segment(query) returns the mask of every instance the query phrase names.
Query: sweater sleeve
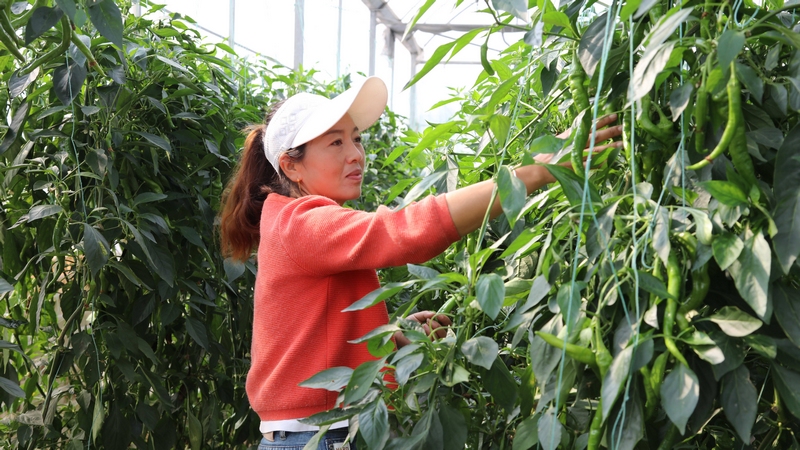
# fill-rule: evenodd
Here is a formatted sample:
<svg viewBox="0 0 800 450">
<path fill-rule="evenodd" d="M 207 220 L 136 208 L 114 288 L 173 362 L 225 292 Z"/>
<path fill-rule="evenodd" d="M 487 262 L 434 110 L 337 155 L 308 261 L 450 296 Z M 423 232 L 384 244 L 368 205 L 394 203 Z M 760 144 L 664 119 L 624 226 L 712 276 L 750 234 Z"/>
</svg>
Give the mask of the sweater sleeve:
<svg viewBox="0 0 800 450">
<path fill-rule="evenodd" d="M 281 244 L 293 260 L 304 270 L 312 274 L 327 275 L 352 270 L 375 269 L 412 263 L 421 263 L 434 257 L 460 238 L 449 212 L 444 196 L 430 196 L 401 210 L 392 210 L 384 206 L 372 213 L 343 208 L 332 200 L 321 196 L 305 196 L 293 201 L 282 210 L 278 221 Z"/>
</svg>

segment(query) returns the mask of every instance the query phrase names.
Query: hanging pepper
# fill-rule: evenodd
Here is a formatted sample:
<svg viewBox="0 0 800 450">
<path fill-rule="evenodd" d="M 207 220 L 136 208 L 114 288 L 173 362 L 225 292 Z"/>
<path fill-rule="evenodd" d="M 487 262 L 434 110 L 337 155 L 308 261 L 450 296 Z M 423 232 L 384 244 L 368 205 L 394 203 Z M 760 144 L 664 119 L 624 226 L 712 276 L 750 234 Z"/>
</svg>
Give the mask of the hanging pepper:
<svg viewBox="0 0 800 450">
<path fill-rule="evenodd" d="M 577 50 L 573 51 L 573 59 L 569 77 L 568 79 L 570 92 L 572 96 L 576 115 L 583 114 L 582 119 L 574 131 L 573 144 L 571 155 L 571 160 L 574 172 L 578 175 L 583 176 L 584 172 L 583 151 L 588 140 L 591 127 L 591 122 L 589 98 L 584 86 L 586 75 L 578 57 Z"/>
<path fill-rule="evenodd" d="M 673 330 L 677 308 L 678 298 L 680 297 L 681 285 L 683 281 L 677 254 L 673 251 L 669 255 L 667 263 L 667 290 L 670 295 L 666 300 L 666 306 L 663 321 L 663 338 L 668 351 L 679 361 L 688 367 L 688 363 L 677 347 L 673 338 Z"/>
<path fill-rule="evenodd" d="M 731 62 L 731 71 L 729 80 L 727 84 L 728 104 L 728 118 L 726 126 L 722 136 L 719 142 L 709 155 L 697 163 L 686 167 L 687 169 L 696 170 L 706 166 L 722 153 L 731 143 L 738 128 L 744 127 L 744 123 L 742 115 L 740 86 L 736 77 L 733 62 Z M 746 150 L 746 139 L 745 141 L 745 152 Z"/>
<path fill-rule="evenodd" d="M 568 343 L 565 344 L 562 339 L 554 335 L 545 332 L 537 331 L 535 334 L 543 339 L 544 341 L 552 346 L 565 351 L 566 355 L 576 360 L 577 361 L 588 365 L 594 369 L 598 369 L 598 368 L 594 353 L 591 349 L 577 345 Z"/>
</svg>

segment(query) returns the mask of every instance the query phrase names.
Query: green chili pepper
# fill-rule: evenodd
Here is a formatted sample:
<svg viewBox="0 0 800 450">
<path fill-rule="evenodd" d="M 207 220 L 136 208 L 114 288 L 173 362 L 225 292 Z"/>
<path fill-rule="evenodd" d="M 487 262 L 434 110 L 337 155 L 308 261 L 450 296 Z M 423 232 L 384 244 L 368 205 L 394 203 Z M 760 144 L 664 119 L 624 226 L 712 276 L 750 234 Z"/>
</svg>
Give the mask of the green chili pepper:
<svg viewBox="0 0 800 450">
<path fill-rule="evenodd" d="M 710 279 L 708 273 L 708 263 L 706 263 L 691 272 L 692 276 L 692 290 L 688 297 L 686 302 L 679 308 L 676 315 L 676 319 L 681 330 L 685 330 L 689 328 L 689 323 L 686 318 L 686 314 L 691 311 L 698 308 L 702 303 L 706 296 L 710 286 Z"/>
<path fill-rule="evenodd" d="M 674 139 L 673 133 L 671 131 L 671 122 L 669 125 L 669 130 L 667 130 L 654 124 L 650 118 L 651 100 L 648 94 L 641 98 L 642 109 L 638 125 L 650 135 L 663 143 L 668 143 Z M 658 112 L 662 117 L 668 121 L 663 115 L 663 113 Z"/>
<path fill-rule="evenodd" d="M 27 61 L 20 51 L 12 38 L 8 35 L 4 29 L 0 29 L 0 41 L 8 50 L 13 56 L 22 62 Z M 4 10 L 2 14 L 5 14 Z"/>
<path fill-rule="evenodd" d="M 588 365 L 596 369 L 598 368 L 594 353 L 591 349 L 577 345 L 568 343 L 565 344 L 562 339 L 554 335 L 545 332 L 537 331 L 535 334 L 543 339 L 547 343 L 559 349 L 564 350 L 567 355 L 577 361 Z"/>
<path fill-rule="evenodd" d="M 705 130 L 708 117 L 708 99 L 709 95 L 705 86 L 705 73 L 700 86 L 697 90 L 694 113 L 695 125 L 694 137 L 695 141 L 695 150 L 699 153 L 706 153 L 705 142 Z"/>
<path fill-rule="evenodd" d="M 663 321 L 663 334 L 665 345 L 671 354 L 680 362 L 688 366 L 686 359 L 680 352 L 673 338 L 673 330 L 677 308 L 678 297 L 680 298 L 681 285 L 683 281 L 678 258 L 676 252 L 671 252 L 668 258 L 667 265 L 667 290 L 670 295 L 666 300 L 666 306 Z"/>
<path fill-rule="evenodd" d="M 598 317 L 596 316 L 592 319 L 593 335 L 592 343 L 594 348 L 595 359 L 601 378 L 604 378 L 613 361 L 613 357 L 610 352 L 604 344 L 601 331 Z"/>
<path fill-rule="evenodd" d="M 584 86 L 584 82 L 586 76 L 577 54 L 577 49 L 573 53 L 573 58 L 572 65 L 569 77 L 569 87 L 573 100 L 576 115 L 583 113 L 582 119 L 574 131 L 573 146 L 571 157 L 572 166 L 575 173 L 582 176 L 584 172 L 583 151 L 588 140 L 591 127 L 591 121 L 588 95 Z"/>
<path fill-rule="evenodd" d="M 747 142 L 742 111 L 738 110 L 736 114 L 740 115 L 739 122 L 741 125 L 737 127 L 729 147 L 729 151 L 733 165 L 737 172 L 751 185 L 757 185 L 754 166 L 750 155 L 747 148 Z"/>
<path fill-rule="evenodd" d="M 602 438 L 603 431 L 602 404 L 602 399 L 598 403 L 593 415 L 588 435 L 587 450 L 599 450 Z"/>
<path fill-rule="evenodd" d="M 11 24 L 9 17 L 4 6 L 0 10 L 0 25 L 4 31 L 5 31 L 9 38 L 11 38 L 17 46 L 23 45 L 23 42 L 19 38 L 16 33 L 16 31 Z"/>
<path fill-rule="evenodd" d="M 655 410 L 654 406 L 651 412 L 648 408 L 649 405 L 653 405 L 657 402 L 656 395 L 654 391 L 650 382 L 651 374 L 649 367 L 645 365 L 639 370 L 644 380 L 643 385 L 645 389 L 645 396 L 646 400 L 645 405 L 645 420 L 649 419 L 648 413 L 653 414 L 651 413 Z"/>
<path fill-rule="evenodd" d="M 663 439 L 657 450 L 671 450 L 675 442 L 680 435 L 677 428 L 674 424 L 670 424 L 670 427 Z"/>
<path fill-rule="evenodd" d="M 19 70 L 19 75 L 26 75 L 35 69 L 48 63 L 57 57 L 65 53 L 69 49 L 70 39 L 72 35 L 71 23 L 65 14 L 61 17 L 62 33 L 62 40 L 59 46 L 56 47 L 30 62 L 27 66 Z"/>
<path fill-rule="evenodd" d="M 626 112 L 622 114 L 623 128 L 622 133 L 623 147 L 628 164 L 635 176 L 634 184 L 639 184 L 642 180 L 642 175 L 641 170 L 639 170 L 635 167 L 636 163 L 634 151 L 631 142 L 632 135 L 629 133 L 632 129 L 632 114 Z"/>
<path fill-rule="evenodd" d="M 645 384 L 649 384 L 653 394 L 652 401 L 648 401 L 645 406 L 645 417 L 652 417 L 660 398 L 660 387 L 663 381 L 666 364 L 668 360 L 669 352 L 665 351 L 656 358 L 650 371 L 649 378 L 645 380 Z"/>
<path fill-rule="evenodd" d="M 728 104 L 728 118 L 726 126 L 720 141 L 710 154 L 697 163 L 686 167 L 687 169 L 696 170 L 706 166 L 722 153 L 731 143 L 738 128 L 742 128 L 744 125 L 742 118 L 740 86 L 736 77 L 733 62 L 731 62 L 731 72 L 729 80 L 727 84 Z M 746 150 L 746 140 L 745 142 L 745 152 Z"/>
<path fill-rule="evenodd" d="M 72 36 L 72 42 L 81 52 L 87 59 L 88 66 L 98 72 L 102 76 L 106 76 L 101 66 L 97 62 L 91 51 L 76 34 Z"/>
</svg>

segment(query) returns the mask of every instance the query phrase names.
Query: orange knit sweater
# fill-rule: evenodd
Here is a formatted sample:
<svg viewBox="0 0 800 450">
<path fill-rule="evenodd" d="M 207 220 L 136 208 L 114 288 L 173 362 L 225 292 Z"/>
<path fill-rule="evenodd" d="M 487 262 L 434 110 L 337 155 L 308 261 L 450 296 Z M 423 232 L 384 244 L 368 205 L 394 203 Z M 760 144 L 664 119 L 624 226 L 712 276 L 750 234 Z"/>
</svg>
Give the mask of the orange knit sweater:
<svg viewBox="0 0 800 450">
<path fill-rule="evenodd" d="M 459 238 L 444 198 L 432 196 L 396 212 L 381 206 L 374 214 L 341 207 L 332 200 L 322 196 L 307 196 L 296 199 L 270 194 L 264 204 L 261 217 L 255 297 L 254 325 L 250 370 L 247 377 L 246 388 L 251 405 L 263 421 L 270 421 L 302 418 L 334 407 L 337 393 L 319 389 L 301 388 L 297 384 L 320 371 L 337 366 L 356 367 L 363 362 L 375 359 L 368 352 L 365 344 L 349 344 L 348 340 L 354 340 L 388 321 L 386 306 L 382 303 L 362 311 L 340 312 L 346 307 L 379 287 L 376 268 L 423 262 L 439 254 Z"/>
</svg>

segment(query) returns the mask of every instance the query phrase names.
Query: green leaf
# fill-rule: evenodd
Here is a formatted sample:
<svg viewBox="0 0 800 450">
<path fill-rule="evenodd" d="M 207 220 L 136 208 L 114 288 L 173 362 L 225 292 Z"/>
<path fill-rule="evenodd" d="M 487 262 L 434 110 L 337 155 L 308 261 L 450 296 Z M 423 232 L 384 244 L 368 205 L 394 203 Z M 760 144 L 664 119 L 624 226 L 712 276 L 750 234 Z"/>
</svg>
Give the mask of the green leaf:
<svg viewBox="0 0 800 450">
<path fill-rule="evenodd" d="M 746 194 L 739 186 L 732 182 L 716 180 L 697 183 L 721 203 L 731 207 L 742 206 L 746 206 L 749 202 Z"/>
<path fill-rule="evenodd" d="M 743 442 L 750 442 L 752 428 L 756 418 L 758 407 L 758 397 L 756 389 L 750 380 L 748 368 L 742 365 L 730 372 L 723 377 L 720 393 L 720 401 L 726 417 L 732 425 Z"/>
<path fill-rule="evenodd" d="M 539 443 L 538 432 L 538 423 L 541 416 L 537 413 L 524 420 L 517 426 L 512 445 L 512 450 L 527 450 L 532 448 Z"/>
<path fill-rule="evenodd" d="M 745 41 L 745 36 L 743 32 L 738 30 L 728 29 L 719 37 L 717 47 L 718 60 L 721 67 L 728 67 L 744 47 Z"/>
<path fill-rule="evenodd" d="M 535 335 L 531 342 L 529 354 L 533 372 L 538 383 L 543 386 L 561 359 L 561 350 L 554 347 L 545 342 L 540 336 Z M 551 320 L 541 327 L 540 331 L 554 335 L 558 335 L 561 328 L 561 317 L 556 314 Z"/>
<path fill-rule="evenodd" d="M 323 425 L 315 435 L 307 442 L 303 448 L 303 450 L 316 450 L 319 446 L 321 440 L 327 432 L 331 425 Z"/>
<path fill-rule="evenodd" d="M 349 418 L 359 413 L 364 407 L 363 405 L 360 405 L 344 409 L 335 408 L 330 410 L 317 413 L 305 418 L 298 419 L 298 421 L 304 424 L 323 427 L 321 426 L 331 425 L 335 423 Z"/>
<path fill-rule="evenodd" d="M 497 317 L 504 302 L 505 294 L 505 287 L 502 278 L 496 274 L 491 273 L 489 274 L 482 274 L 479 278 L 476 284 L 476 297 L 482 311 L 494 321 Z"/>
<path fill-rule="evenodd" d="M 776 258 L 785 274 L 787 274 L 800 253 L 800 125 L 796 125 L 786 136 L 775 157 L 774 186 L 781 188 L 774 190 L 775 200 L 775 206 L 773 217 L 778 232 L 773 238 L 773 246 Z"/>
<path fill-rule="evenodd" d="M 532 154 L 551 154 L 556 153 L 563 148 L 564 140 L 548 134 L 545 134 L 534 139 L 527 150 Z"/>
<path fill-rule="evenodd" d="M 397 207 L 397 209 L 402 209 L 418 199 L 448 174 L 445 170 L 441 172 L 435 172 L 427 176 L 410 190 Z"/>
<path fill-rule="evenodd" d="M 33 221 L 58 214 L 64 210 L 60 205 L 37 205 L 32 207 L 31 207 L 26 216 L 26 221 L 29 223 Z"/>
<path fill-rule="evenodd" d="M 580 206 L 583 200 L 583 194 L 584 180 L 582 176 L 575 174 L 573 170 L 567 168 L 559 165 L 545 165 L 548 170 L 558 181 L 561 187 L 571 206 Z M 589 183 L 589 200 L 593 203 L 601 203 L 602 199 L 593 184 Z"/>
<path fill-rule="evenodd" d="M 492 4 L 495 9 L 499 11 L 504 11 L 509 13 L 524 21 L 528 21 L 528 4 L 527 0 L 492 0 Z"/>
<path fill-rule="evenodd" d="M 444 441 L 443 450 L 463 450 L 467 440 L 468 432 L 466 420 L 460 411 L 444 403 L 440 403 L 439 414 L 438 414 L 444 436 L 448 437 Z"/>
<path fill-rule="evenodd" d="M 785 368 L 773 362 L 772 367 L 774 376 L 773 378 L 782 402 L 795 417 L 800 419 L 800 374 L 791 370 Z"/>
<path fill-rule="evenodd" d="M 383 399 L 379 398 L 373 402 L 358 414 L 359 426 L 359 433 L 366 442 L 368 448 L 377 449 L 383 448 L 389 437 L 388 411 Z"/>
<path fill-rule="evenodd" d="M 56 3 L 60 9 L 66 13 L 68 18 L 74 22 L 75 20 L 75 16 L 77 12 L 77 7 L 74 0 L 56 0 Z"/>
<path fill-rule="evenodd" d="M 550 405 L 548 409 L 544 411 L 538 421 L 537 427 L 539 443 L 544 450 L 555 450 L 561 442 L 561 435 L 563 430 L 563 426 L 558 419 L 557 412 L 554 405 Z"/>
<path fill-rule="evenodd" d="M 361 364 L 354 370 L 346 387 L 344 393 L 344 403 L 347 405 L 354 403 L 363 398 L 366 394 L 381 370 L 384 366 L 385 360 L 380 358 L 379 360 L 369 361 Z"/>
<path fill-rule="evenodd" d="M 25 44 L 26 46 L 30 44 L 36 39 L 56 25 L 63 15 L 63 11 L 57 7 L 53 8 L 46 6 L 42 6 L 35 9 L 31 15 L 25 27 Z"/>
<path fill-rule="evenodd" d="M 641 270 L 637 270 L 638 276 L 639 287 L 652 294 L 664 299 L 673 298 L 669 293 L 663 281 L 660 280 L 651 274 Z"/>
<path fill-rule="evenodd" d="M 98 397 L 95 396 L 94 401 L 94 405 L 92 417 L 91 434 L 92 442 L 96 442 L 96 440 L 101 431 L 105 416 L 103 407 L 101 402 Z"/>
<path fill-rule="evenodd" d="M 15 71 L 11 76 L 8 82 L 8 87 L 11 98 L 15 98 L 22 94 L 28 86 L 36 80 L 41 71 L 39 66 L 24 75 L 19 76 L 19 70 Z"/>
<path fill-rule="evenodd" d="M 762 102 L 764 87 L 764 83 L 755 70 L 746 65 L 736 62 L 735 67 L 736 72 L 739 79 L 745 86 L 750 93 L 751 97 L 755 99 L 758 103 Z M 781 132 L 781 139 L 783 136 Z"/>
<path fill-rule="evenodd" d="M 13 292 L 14 291 L 14 287 L 4 279 L 0 276 L 0 299 L 5 294 L 9 292 Z"/>
<path fill-rule="evenodd" d="M 0 145 L 0 155 L 7 151 L 15 141 L 27 117 L 31 104 L 26 101 L 18 107 L 13 116 L 11 121 L 8 125 L 8 129 Z"/>
<path fill-rule="evenodd" d="M 576 326 L 577 321 L 580 316 L 581 300 L 581 292 L 586 286 L 586 282 L 576 282 L 574 286 L 569 283 L 565 283 L 560 286 L 557 293 L 556 300 L 561 313 L 565 320 L 565 323 L 569 332 Z"/>
<path fill-rule="evenodd" d="M 582 66 L 588 77 L 592 78 L 596 69 L 601 59 L 606 31 L 607 22 L 609 15 L 604 13 L 596 17 L 586 30 L 582 33 L 578 48 L 578 57 Z"/>
<path fill-rule="evenodd" d="M 606 435 L 609 443 L 614 443 L 609 446 L 615 450 L 634 450 L 637 444 L 644 436 L 644 428 L 645 428 L 643 407 L 644 403 L 644 396 L 641 392 L 640 383 L 634 382 L 618 407 L 614 409 L 606 423 L 609 430 Z"/>
<path fill-rule="evenodd" d="M 525 205 L 527 194 L 526 186 L 520 179 L 515 176 L 507 166 L 500 167 L 497 177 L 497 186 L 502 208 L 511 228 L 513 228 L 520 213 Z"/>
<path fill-rule="evenodd" d="M 70 60 L 69 63 L 58 67 L 52 72 L 53 86 L 56 95 L 64 105 L 70 105 L 75 98 L 80 94 L 84 82 L 87 76 L 87 72 L 83 65 L 77 64 L 74 60 Z"/>
<path fill-rule="evenodd" d="M 166 194 L 151 192 L 145 192 L 137 195 L 133 200 L 133 206 L 140 205 L 146 203 L 156 202 L 167 198 L 168 196 Z"/>
<path fill-rule="evenodd" d="M 454 40 L 438 47 L 420 70 L 407 83 L 403 88 L 403 90 L 407 89 L 418 82 L 421 78 L 433 69 L 453 47 L 456 43 Z"/>
<path fill-rule="evenodd" d="M 762 326 L 761 321 L 747 314 L 734 306 L 725 306 L 710 317 L 710 320 L 718 325 L 726 335 L 737 337 L 742 337 L 751 334 Z"/>
<path fill-rule="evenodd" d="M 596 221 L 591 221 L 586 234 L 586 247 L 589 258 L 592 259 L 596 258 L 611 246 L 611 234 L 613 230 L 613 220 L 619 201 L 616 201 L 600 209 L 596 215 Z"/>
<path fill-rule="evenodd" d="M 518 393 L 518 386 L 502 359 L 498 355 L 491 367 L 483 376 L 484 387 L 492 396 L 497 404 L 501 406 L 509 413 L 514 409 Z"/>
<path fill-rule="evenodd" d="M 201 422 L 197 418 L 190 410 L 187 410 L 187 429 L 189 437 L 190 446 L 191 450 L 200 450 L 203 442 L 203 431 Z"/>
<path fill-rule="evenodd" d="M 412 280 L 412 281 L 388 283 L 373 291 L 368 294 L 361 299 L 355 302 L 346 308 L 342 310 L 343 312 L 356 311 L 368 308 L 394 295 L 409 286 L 414 284 L 416 281 Z"/>
<path fill-rule="evenodd" d="M 716 236 L 712 242 L 712 249 L 713 255 L 721 270 L 727 270 L 739 257 L 744 247 L 744 245 L 740 238 L 734 234 L 724 230 L 722 233 Z"/>
<path fill-rule="evenodd" d="M 612 408 L 628 377 L 634 346 L 628 346 L 618 353 L 614 358 L 603 380 L 601 390 L 602 416 L 604 421 L 607 419 Z"/>
<path fill-rule="evenodd" d="M 19 398 L 25 398 L 27 397 L 24 391 L 20 387 L 17 383 L 9 379 L 4 377 L 0 377 L 0 386 L 5 392 L 14 397 Z"/>
<path fill-rule="evenodd" d="M 352 344 L 357 344 L 379 336 L 383 336 L 387 334 L 393 334 L 397 331 L 401 331 L 399 326 L 392 324 L 385 324 L 387 325 L 382 325 L 372 330 L 363 336 L 354 340 L 347 341 Z"/>
<path fill-rule="evenodd" d="M 424 355 L 420 353 L 415 353 L 404 357 L 395 363 L 395 380 L 402 386 L 406 384 L 411 374 L 420 367 L 424 359 Z"/>
<path fill-rule="evenodd" d="M 780 280 L 771 285 L 771 290 L 772 298 L 775 310 L 775 316 L 779 324 L 786 334 L 786 335 L 796 346 L 800 347 L 800 291 L 792 285 L 784 281 Z"/>
<path fill-rule="evenodd" d="M 571 30 L 572 26 L 568 16 L 562 12 L 557 10 L 551 10 L 546 12 L 542 16 L 542 20 L 544 23 L 559 26 Z"/>
<path fill-rule="evenodd" d="M 244 263 L 240 261 L 229 258 L 225 258 L 223 261 L 223 265 L 226 276 L 228 282 L 231 283 L 237 279 L 244 274 L 246 267 Z"/>
<path fill-rule="evenodd" d="M 405 41 L 406 37 L 407 37 L 408 33 L 412 31 L 414 26 L 430 7 L 434 4 L 436 0 L 426 0 L 425 4 L 421 6 L 413 18 L 408 24 L 404 33 L 400 41 Z"/>
<path fill-rule="evenodd" d="M 437 278 L 441 273 L 435 269 L 429 267 L 412 264 L 407 264 L 406 266 L 410 274 L 420 279 L 425 280 L 431 280 Z"/>
<path fill-rule="evenodd" d="M 771 337 L 760 334 L 755 334 L 744 337 L 744 343 L 754 351 L 764 357 L 770 359 L 775 359 L 777 355 L 777 346 L 775 342 Z"/>
<path fill-rule="evenodd" d="M 160 136 L 155 135 L 150 133 L 138 131 L 133 131 L 134 133 L 139 135 L 144 138 L 150 143 L 155 146 L 160 148 L 165 151 L 168 155 L 172 153 L 172 148 L 170 142 L 166 139 Z M 109 1 L 111 0 L 104 0 Z"/>
<path fill-rule="evenodd" d="M 209 341 L 207 329 L 204 323 L 195 318 L 189 317 L 185 317 L 187 331 L 194 341 L 204 349 L 207 350 L 209 349 Z"/>
<path fill-rule="evenodd" d="M 692 83 L 687 83 L 673 90 L 670 96 L 669 104 L 672 116 L 674 121 L 678 120 L 680 116 L 688 105 L 690 99 L 694 91 L 694 87 Z"/>
<path fill-rule="evenodd" d="M 628 92 L 629 101 L 635 101 L 648 94 L 654 86 L 657 77 L 664 69 L 669 61 L 671 55 L 676 42 L 671 40 L 670 42 L 662 43 L 648 47 L 634 69 Z"/>
<path fill-rule="evenodd" d="M 697 377 L 693 371 L 683 364 L 678 363 L 674 369 L 665 378 L 661 386 L 661 402 L 669 418 L 678 428 L 681 434 L 684 434 L 686 423 L 696 407 L 699 397 L 699 382 Z"/>
<path fill-rule="evenodd" d="M 754 235 L 750 230 L 746 230 L 744 246 L 739 257 L 728 269 L 741 296 L 753 310 L 759 318 L 768 323 L 772 308 L 768 293 L 771 264 L 771 250 L 761 231 Z"/>
<path fill-rule="evenodd" d="M 712 365 L 712 369 L 715 377 L 718 381 L 725 374 L 741 365 L 746 355 L 746 351 L 740 339 L 730 337 L 719 331 L 713 331 L 708 334 L 715 342 L 717 346 L 722 353 L 724 358 L 721 362 Z"/>
<path fill-rule="evenodd" d="M 92 226 L 85 222 L 84 224 L 83 249 L 93 277 L 96 277 L 98 272 L 104 267 L 108 260 L 110 252 L 110 247 L 105 237 Z"/>
<path fill-rule="evenodd" d="M 314 375 L 310 378 L 299 383 L 298 385 L 302 387 L 317 389 L 325 389 L 329 391 L 338 391 L 346 386 L 353 373 L 353 369 L 346 367 L 334 367 L 320 372 Z"/>
<path fill-rule="evenodd" d="M 670 221 L 669 212 L 664 208 L 659 208 L 654 214 L 655 227 L 654 225 L 653 230 L 652 245 L 656 253 L 662 261 L 668 261 L 671 250 L 671 246 L 669 238 L 670 230 Z"/>
<path fill-rule="evenodd" d="M 462 344 L 461 349 L 469 362 L 476 365 L 483 367 L 489 370 L 497 357 L 499 351 L 499 347 L 495 340 L 485 336 L 478 336 L 470 339 Z"/>
<path fill-rule="evenodd" d="M 123 23 L 120 11 L 114 0 L 100 0 L 98 1 L 89 3 L 87 10 L 92 23 L 101 35 L 107 39 L 121 50 L 123 50 Z"/>
</svg>

